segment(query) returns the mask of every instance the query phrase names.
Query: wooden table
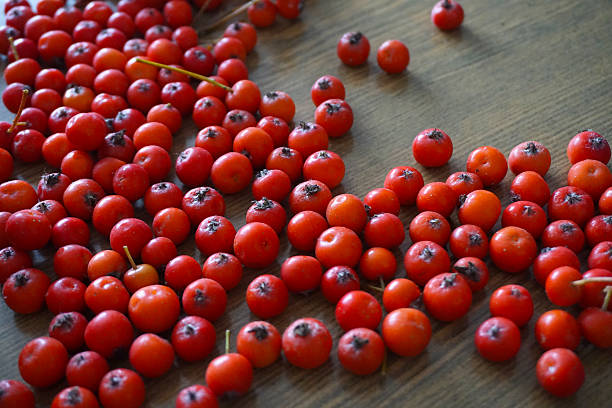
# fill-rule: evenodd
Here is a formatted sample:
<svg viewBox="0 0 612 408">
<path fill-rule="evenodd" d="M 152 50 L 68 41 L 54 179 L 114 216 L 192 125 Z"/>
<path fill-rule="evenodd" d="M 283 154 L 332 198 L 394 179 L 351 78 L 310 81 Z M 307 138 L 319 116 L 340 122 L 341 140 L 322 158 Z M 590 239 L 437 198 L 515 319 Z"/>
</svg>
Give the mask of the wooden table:
<svg viewBox="0 0 612 408">
<path fill-rule="evenodd" d="M 483 144 L 496 146 L 506 155 L 514 145 L 525 140 L 541 140 L 551 151 L 554 164 L 546 178 L 553 189 L 564 185 L 569 164 L 564 152 L 568 141 L 579 129 L 592 128 L 610 137 L 612 104 L 612 9 L 608 0 L 560 1 L 464 1 L 467 18 L 459 31 L 440 33 L 428 20 L 433 1 L 309 0 L 299 21 L 279 20 L 273 27 L 258 31 L 259 43 L 248 59 L 251 77 L 263 91 L 285 90 L 293 97 L 297 106 L 296 120 L 312 120 L 314 108 L 309 95 L 311 84 L 324 73 L 342 78 L 356 121 L 351 132 L 329 146 L 343 156 L 348 170 L 343 183 L 334 193 L 350 192 L 362 197 L 373 188 L 380 187 L 388 170 L 397 165 L 415 165 L 410 148 L 413 137 L 424 128 L 441 127 L 452 137 L 456 149 L 449 164 L 439 169 L 422 169 L 426 182 L 444 180 L 450 173 L 464 169 L 466 157 L 472 149 Z M 269 368 L 257 370 L 251 392 L 238 399 L 223 403 L 227 406 L 446 406 L 609 406 L 611 396 L 612 354 L 584 343 L 577 350 L 586 368 L 586 380 L 580 392 L 564 402 L 551 397 L 536 382 L 534 367 L 541 352 L 534 339 L 534 325 L 538 315 L 553 307 L 529 274 L 512 276 L 493 269 L 491 280 L 484 291 L 476 295 L 469 315 L 449 325 L 433 321 L 434 335 L 425 353 L 413 359 L 389 355 L 387 374 L 357 378 L 342 369 L 333 350 L 330 360 L 317 370 L 304 371 L 280 360 Z M 506 283 L 524 284 L 534 296 L 535 316 L 522 331 L 523 344 L 517 358 L 501 365 L 482 360 L 472 343 L 476 327 L 489 316 L 487 300 L 494 289 Z M 203 383 L 207 362 L 221 352 L 224 329 L 232 329 L 232 342 L 241 326 L 254 319 L 243 300 L 246 286 L 258 273 L 279 273 L 279 265 L 292 252 L 284 233 L 278 262 L 264 271 L 246 271 L 241 285 L 230 292 L 227 313 L 216 323 L 218 346 L 208 360 L 194 365 L 176 361 L 176 368 L 158 380 L 147 380 L 147 407 L 171 406 L 179 389 L 194 383 Z M 4 305 L 0 306 L 0 378 L 20 378 L 16 359 L 24 343 L 45 333 L 52 314 L 46 311 L 30 316 L 16 316 Z M 292 295 L 286 312 L 270 321 L 282 332 L 293 319 L 306 316 L 317 317 L 328 325 L 336 344 L 342 333 L 334 318 L 334 309 L 318 292 L 307 296 Z M 342 65 L 336 56 L 335 46 L 342 33 L 359 29 L 369 37 L 372 49 L 368 64 L 356 69 Z M 394 76 L 387 75 L 376 65 L 375 50 L 384 40 L 397 38 L 405 42 L 412 52 L 408 72 Z M 249 190 L 227 198 L 227 215 L 237 228 L 244 224 L 244 215 L 252 197 Z M 14 175 L 35 185 L 48 165 L 17 166 Z M 189 120 L 177 138 L 172 156 L 194 143 L 196 128 Z M 50 273 L 52 250 L 48 248 L 35 255 L 35 264 Z M 47 406 L 53 396 L 65 383 L 36 394 L 40 406 Z M 511 174 L 495 190 L 507 206 Z M 398 276 L 404 276 L 401 259 L 410 243 L 408 238 L 397 251 Z M 192 241 L 179 247 L 180 253 L 192 255 L 203 262 Z M 90 247 L 97 252 L 109 245 L 94 233 Z M 415 213 L 415 208 L 403 208 L 401 215 L 406 227 Z M 3 107 L 1 120 L 13 118 Z"/>
</svg>

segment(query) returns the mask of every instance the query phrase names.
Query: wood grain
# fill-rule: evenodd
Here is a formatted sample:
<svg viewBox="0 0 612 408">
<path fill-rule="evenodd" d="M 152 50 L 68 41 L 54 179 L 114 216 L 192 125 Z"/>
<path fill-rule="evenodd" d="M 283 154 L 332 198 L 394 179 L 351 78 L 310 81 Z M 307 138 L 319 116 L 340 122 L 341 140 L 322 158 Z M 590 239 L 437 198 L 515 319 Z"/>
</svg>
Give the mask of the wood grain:
<svg viewBox="0 0 612 408">
<path fill-rule="evenodd" d="M 308 0 L 301 18 L 294 22 L 280 20 L 272 27 L 258 31 L 259 43 L 248 59 L 251 77 L 263 91 L 284 90 L 294 98 L 297 106 L 296 120 L 312 120 L 314 108 L 309 97 L 310 86 L 323 73 L 341 77 L 347 89 L 347 99 L 356 113 L 352 132 L 332 142 L 330 148 L 343 156 L 348 174 L 334 193 L 350 192 L 362 197 L 371 189 L 381 186 L 388 170 L 397 165 L 415 165 L 410 148 L 412 139 L 419 131 L 433 126 L 443 128 L 452 138 L 456 149 L 450 163 L 442 168 L 422 170 L 426 182 L 444 180 L 451 172 L 463 170 L 468 152 L 481 144 L 494 145 L 506 154 L 520 141 L 538 139 L 552 152 L 553 166 L 546 179 L 553 188 L 563 186 L 569 165 L 564 153 L 568 141 L 579 129 L 592 128 L 606 135 L 612 134 L 612 52 L 612 9 L 608 0 L 542 2 L 530 0 L 463 1 L 467 18 L 459 31 L 443 34 L 428 21 L 433 1 L 354 0 L 350 1 Z M 577 351 L 586 368 L 586 381 L 579 393 L 565 401 L 552 398 L 536 383 L 534 367 L 540 354 L 533 333 L 536 316 L 553 307 L 529 274 L 512 276 L 493 269 L 487 289 L 476 295 L 469 316 L 451 324 L 433 322 L 434 334 L 426 352 L 417 358 L 400 358 L 390 354 L 387 374 L 357 378 L 342 369 L 333 350 L 330 360 L 317 370 L 303 371 L 281 360 L 269 368 L 256 370 L 252 391 L 240 398 L 223 402 L 225 406 L 493 406 L 609 406 L 611 397 L 612 355 L 583 342 Z M 517 357 L 508 363 L 490 364 L 477 355 L 472 340 L 477 326 L 488 317 L 488 298 L 494 289 L 506 283 L 524 284 L 534 296 L 535 316 L 522 331 L 523 344 Z M 263 271 L 247 271 L 240 286 L 230 292 L 227 314 L 216 323 L 218 346 L 208 360 L 194 365 L 176 361 L 176 368 L 158 380 L 147 380 L 147 407 L 170 407 L 180 387 L 203 382 L 207 362 L 221 352 L 224 329 L 233 329 L 232 342 L 241 326 L 254 319 L 243 300 L 246 286 L 258 273 L 278 273 L 281 261 L 293 253 L 283 233 L 277 263 Z M 17 355 L 26 342 L 45 333 L 52 314 L 44 312 L 31 316 L 17 316 L 4 305 L 0 306 L 0 378 L 19 378 Z M 293 319 L 306 316 L 319 318 L 327 324 L 336 343 L 342 332 L 334 320 L 334 310 L 318 292 L 308 296 L 292 296 L 286 313 L 271 320 L 282 332 Z M 334 51 L 342 32 L 360 30 L 368 36 L 373 47 L 368 64 L 357 69 L 343 66 Z M 383 41 L 395 38 L 404 41 L 412 54 L 408 72 L 395 76 L 387 75 L 376 66 L 375 50 Z M 252 196 L 247 191 L 226 198 L 227 214 L 236 227 L 241 227 Z M 189 120 L 174 141 L 173 158 L 184 148 L 193 145 L 197 129 Z M 47 165 L 16 166 L 15 176 L 36 185 Z M 35 264 L 51 273 L 51 248 L 35 253 Z M 65 384 L 36 393 L 39 406 L 48 406 L 52 398 Z M 510 174 L 493 191 L 501 195 L 504 206 L 509 203 Z M 192 255 L 203 261 L 192 240 L 179 248 L 180 253 Z M 408 238 L 397 252 L 398 276 L 404 276 L 401 260 L 410 243 Z M 90 247 L 97 252 L 109 245 L 94 232 Z M 416 210 L 405 207 L 400 215 L 407 227 Z M 208 24 L 215 15 L 205 15 L 201 24 Z M 13 117 L 2 107 L 1 120 Z M 226 11 L 240 2 L 232 1 L 223 6 Z M 125 360 L 115 365 L 129 366 Z"/>
</svg>

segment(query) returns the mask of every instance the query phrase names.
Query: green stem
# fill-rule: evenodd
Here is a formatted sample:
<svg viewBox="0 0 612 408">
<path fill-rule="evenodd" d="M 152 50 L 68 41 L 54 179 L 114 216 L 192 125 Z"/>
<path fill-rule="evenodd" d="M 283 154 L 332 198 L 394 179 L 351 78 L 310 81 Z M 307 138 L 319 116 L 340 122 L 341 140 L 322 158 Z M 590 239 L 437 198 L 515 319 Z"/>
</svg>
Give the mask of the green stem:
<svg viewBox="0 0 612 408">
<path fill-rule="evenodd" d="M 603 283 L 611 283 L 612 285 L 612 277 L 590 277 L 592 278 L 580 279 L 582 280 L 573 281 L 572 284 L 576 286 L 580 286 L 589 283 L 598 283 L 596 282 Z"/>
<path fill-rule="evenodd" d="M 606 293 L 603 303 L 602 308 L 602 310 L 607 311 L 609 305 L 612 298 L 612 285 L 608 285 L 610 286 L 606 286 L 603 291 Z"/>
<path fill-rule="evenodd" d="M 229 354 L 230 344 L 230 331 L 228 328 L 225 332 L 225 354 Z"/>
</svg>

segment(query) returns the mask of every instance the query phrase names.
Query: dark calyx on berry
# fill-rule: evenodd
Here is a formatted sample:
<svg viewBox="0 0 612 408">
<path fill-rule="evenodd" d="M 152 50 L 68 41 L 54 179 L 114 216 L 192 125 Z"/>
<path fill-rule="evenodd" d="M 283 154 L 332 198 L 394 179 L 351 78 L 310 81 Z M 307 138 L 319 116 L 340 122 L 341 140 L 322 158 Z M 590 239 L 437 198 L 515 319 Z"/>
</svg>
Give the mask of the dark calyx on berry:
<svg viewBox="0 0 612 408">
<path fill-rule="evenodd" d="M 254 202 L 254 204 L 255 204 L 253 208 L 258 211 L 264 211 L 275 207 L 275 206 L 274 202 L 265 197 L 263 197 L 263 198 Z"/>
<path fill-rule="evenodd" d="M 110 383 L 111 387 L 116 388 L 118 388 L 122 383 L 122 379 L 120 376 L 116 375 L 112 375 L 110 379 Z"/>
<path fill-rule="evenodd" d="M 216 218 L 213 218 L 209 220 L 205 228 L 207 230 L 205 231 L 213 232 L 213 233 L 217 231 L 220 225 L 220 221 Z"/>
<path fill-rule="evenodd" d="M 68 405 L 76 406 L 78 404 L 82 403 L 82 397 L 81 392 L 77 386 L 73 386 L 75 387 L 70 388 L 67 394 L 67 401 Z"/>
<path fill-rule="evenodd" d="M 44 202 L 38 202 L 34 207 L 34 209 L 44 214 L 45 214 L 50 211 L 51 207 L 48 203 Z"/>
<path fill-rule="evenodd" d="M 421 251 L 419 254 L 419 258 L 425 260 L 423 261 L 428 261 L 432 259 L 434 257 L 434 253 L 430 247 L 429 246 L 425 246 Z"/>
<path fill-rule="evenodd" d="M 256 179 L 262 178 L 268 175 L 269 174 L 269 170 L 267 169 L 263 169 L 258 172 L 257 172 L 255 177 L 258 178 Z"/>
<path fill-rule="evenodd" d="M 358 336 L 354 335 L 351 340 L 351 344 L 355 349 L 359 350 L 366 346 L 369 342 L 369 340 Z"/>
<path fill-rule="evenodd" d="M 326 108 L 326 112 L 331 115 L 340 111 L 341 109 L 341 105 L 337 103 L 330 103 L 326 102 L 325 104 Z"/>
<path fill-rule="evenodd" d="M 443 139 L 444 137 L 443 133 L 439 129 L 435 128 L 437 129 L 433 129 L 427 133 L 427 136 L 431 139 L 438 141 Z"/>
<path fill-rule="evenodd" d="M 454 268 L 456 271 L 466 276 L 471 280 L 475 282 L 479 281 L 481 276 L 481 272 L 479 268 L 472 262 L 468 260 L 468 264 L 469 265 L 465 266 L 456 265 Z"/>
<path fill-rule="evenodd" d="M 464 172 L 463 172 L 459 174 L 458 177 L 459 180 L 468 184 L 470 184 L 473 182 L 473 178 L 468 173 Z"/>
<path fill-rule="evenodd" d="M 538 154 L 540 150 L 539 149 L 537 145 L 533 142 L 528 142 L 525 147 L 524 146 L 523 152 L 528 155 L 534 155 Z"/>
<path fill-rule="evenodd" d="M 233 122 L 242 122 L 244 121 L 244 117 L 241 113 L 237 112 L 236 112 L 229 115 L 229 119 Z"/>
<path fill-rule="evenodd" d="M 436 218 L 429 220 L 428 223 L 432 229 L 437 230 L 441 228 L 442 223 L 440 219 Z"/>
<path fill-rule="evenodd" d="M 351 271 L 346 268 L 341 268 L 338 272 L 336 276 L 336 281 L 339 283 L 343 284 L 349 281 L 351 281 L 355 280 L 355 277 Z"/>
<path fill-rule="evenodd" d="M 302 121 L 301 120 L 298 126 L 298 127 L 300 130 L 305 131 L 309 130 L 313 127 L 312 126 L 310 123 Z"/>
<path fill-rule="evenodd" d="M 598 135 L 594 135 L 588 138 L 588 145 L 594 150 L 599 150 L 603 148 L 607 145 L 607 142 L 604 137 Z"/>
<path fill-rule="evenodd" d="M 71 329 L 73 327 L 74 323 L 74 319 L 71 313 L 63 313 L 59 315 L 58 315 L 56 320 L 54 324 L 53 325 L 52 329 L 61 329 L 67 331 Z"/>
<path fill-rule="evenodd" d="M 533 206 L 529 205 L 525 205 L 522 211 L 523 215 L 529 216 L 533 216 L 535 213 Z"/>
<path fill-rule="evenodd" d="M 489 330 L 487 334 L 488 334 L 490 338 L 495 339 L 499 338 L 501 330 L 499 326 L 496 324 L 494 324 Z"/>
<path fill-rule="evenodd" d="M 190 336 L 193 336 L 196 332 L 196 331 L 195 327 L 191 324 L 186 324 L 183 328 L 183 334 Z"/>
<path fill-rule="evenodd" d="M 352 45 L 358 44 L 362 39 L 363 38 L 363 34 L 360 32 L 355 32 L 350 35 L 349 42 Z"/>
<path fill-rule="evenodd" d="M 269 335 L 267 328 L 263 325 L 256 325 L 248 330 L 247 332 L 249 333 L 253 333 L 254 337 L 259 341 L 262 341 L 266 339 Z"/>
<path fill-rule="evenodd" d="M 206 305 L 204 304 L 208 303 L 208 298 L 201 289 L 197 289 L 196 288 L 195 293 L 193 298 L 195 303 L 199 305 Z"/>
<path fill-rule="evenodd" d="M 306 196 L 312 196 L 316 194 L 321 191 L 321 187 L 319 185 L 315 184 L 306 184 L 303 189 L 304 192 Z"/>
<path fill-rule="evenodd" d="M 267 295 L 271 290 L 271 286 L 265 281 L 258 283 L 257 288 L 258 292 L 262 295 Z"/>
<path fill-rule="evenodd" d="M 215 258 L 215 262 L 219 265 L 224 264 L 228 262 L 229 258 L 226 254 L 222 253 L 218 253 Z"/>
<path fill-rule="evenodd" d="M 573 224 L 569 223 L 564 223 L 559 226 L 560 230 L 565 233 L 571 233 L 573 232 L 575 228 Z"/>
<path fill-rule="evenodd" d="M 581 202 L 583 198 L 580 194 L 574 192 L 570 192 L 566 194 L 564 198 L 564 202 L 569 204 L 572 205 Z"/>
<path fill-rule="evenodd" d="M 193 201 L 196 202 L 202 202 L 206 200 L 206 197 L 210 191 L 209 187 L 198 188 L 197 190 L 193 195 Z"/>
<path fill-rule="evenodd" d="M 311 333 L 311 329 L 309 324 L 305 322 L 304 322 L 295 326 L 293 330 L 294 334 L 300 337 L 306 337 L 310 335 Z"/>
<path fill-rule="evenodd" d="M 51 187 L 52 187 L 58 183 L 60 178 L 60 173 L 48 173 L 44 175 L 43 176 L 43 181 L 46 186 Z"/>
<path fill-rule="evenodd" d="M 111 133 L 110 134 L 106 136 L 108 137 L 111 144 L 115 146 L 125 146 L 125 141 L 124 137 L 125 133 L 126 133 L 124 129 L 121 130 L 117 132 Z"/>
<path fill-rule="evenodd" d="M 96 205 L 100 199 L 96 194 L 91 192 L 87 192 L 83 197 L 86 205 L 91 208 L 93 209 Z"/>
<path fill-rule="evenodd" d="M 510 292 L 512 296 L 518 298 L 522 297 L 522 294 L 520 290 L 515 287 L 512 287 Z"/>
<path fill-rule="evenodd" d="M 451 275 L 445 276 L 440 284 L 440 287 L 445 288 L 451 287 L 455 285 L 456 283 L 456 279 L 457 275 L 456 273 L 452 273 Z"/>
<path fill-rule="evenodd" d="M 210 138 L 216 138 L 218 135 L 218 131 L 212 128 L 209 128 L 206 132 L 205 137 Z M 231 117 L 230 118 L 231 120 Z"/>
<path fill-rule="evenodd" d="M 324 78 L 317 82 L 317 86 L 322 90 L 326 90 L 330 88 L 331 86 L 331 81 L 330 81 L 326 78 Z"/>
<path fill-rule="evenodd" d="M 415 172 L 409 169 L 405 169 L 403 170 L 402 171 L 402 177 L 404 177 L 406 179 L 412 178 Z"/>
<path fill-rule="evenodd" d="M 14 275 L 15 287 L 21 287 L 26 285 L 30 279 L 29 275 L 25 272 L 18 272 Z"/>
<path fill-rule="evenodd" d="M 483 241 L 481 236 L 480 235 L 476 233 L 472 233 L 471 235 L 470 233 L 469 240 L 470 246 L 481 246 Z"/>
</svg>

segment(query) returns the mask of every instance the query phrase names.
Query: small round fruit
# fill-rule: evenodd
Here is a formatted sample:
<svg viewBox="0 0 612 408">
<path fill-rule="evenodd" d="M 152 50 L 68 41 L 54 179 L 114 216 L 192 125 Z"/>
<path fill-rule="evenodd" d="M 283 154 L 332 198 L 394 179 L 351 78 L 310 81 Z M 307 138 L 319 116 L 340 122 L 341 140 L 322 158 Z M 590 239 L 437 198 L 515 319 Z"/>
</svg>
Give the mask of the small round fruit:
<svg viewBox="0 0 612 408">
<path fill-rule="evenodd" d="M 557 348 L 546 351 L 539 359 L 536 366 L 536 373 L 538 381 L 548 392 L 557 397 L 565 398 L 575 394 L 580 388 L 584 382 L 585 376 L 583 365 L 577 355 L 569 349 L 560 348 Z"/>
<path fill-rule="evenodd" d="M 475 337 L 475 344 L 478 351 L 481 356 L 490 361 L 497 362 L 507 361 L 515 356 L 519 350 L 521 342 L 521 337 L 520 332 L 515 323 L 510 320 L 503 317 L 492 317 L 481 324 L 477 330 Z"/>
</svg>

